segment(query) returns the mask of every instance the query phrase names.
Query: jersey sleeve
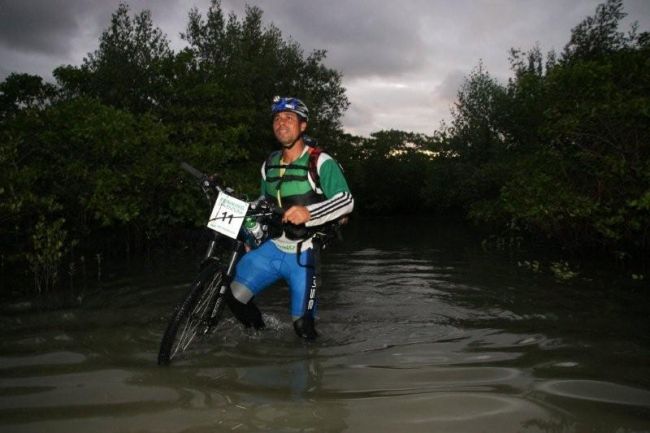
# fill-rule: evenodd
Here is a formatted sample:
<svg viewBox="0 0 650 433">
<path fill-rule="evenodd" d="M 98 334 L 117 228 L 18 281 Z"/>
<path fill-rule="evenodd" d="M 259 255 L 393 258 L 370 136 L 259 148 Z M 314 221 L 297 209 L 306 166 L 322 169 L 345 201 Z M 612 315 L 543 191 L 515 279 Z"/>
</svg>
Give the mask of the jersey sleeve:
<svg viewBox="0 0 650 433">
<path fill-rule="evenodd" d="M 319 158 L 317 167 L 319 175 L 320 187 L 326 199 L 324 201 L 307 206 L 312 218 L 305 225 L 308 227 L 321 225 L 339 218 L 352 212 L 354 207 L 354 200 L 340 165 L 328 155 L 323 153 Z"/>
</svg>

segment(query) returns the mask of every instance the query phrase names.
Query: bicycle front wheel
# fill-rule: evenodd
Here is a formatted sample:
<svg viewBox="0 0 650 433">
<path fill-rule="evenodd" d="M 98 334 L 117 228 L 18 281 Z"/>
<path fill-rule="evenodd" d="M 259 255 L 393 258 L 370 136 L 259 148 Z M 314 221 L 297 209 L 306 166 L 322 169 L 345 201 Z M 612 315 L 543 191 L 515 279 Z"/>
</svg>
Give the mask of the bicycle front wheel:
<svg viewBox="0 0 650 433">
<path fill-rule="evenodd" d="M 206 267 L 192 284 L 183 301 L 177 306 L 164 334 L 162 339 L 158 356 L 158 365 L 168 365 L 174 358 L 187 350 L 193 342 L 209 332 L 211 328 L 217 325 L 224 308 L 225 300 L 219 293 L 223 282 L 223 273 L 219 265 L 215 263 Z"/>
</svg>

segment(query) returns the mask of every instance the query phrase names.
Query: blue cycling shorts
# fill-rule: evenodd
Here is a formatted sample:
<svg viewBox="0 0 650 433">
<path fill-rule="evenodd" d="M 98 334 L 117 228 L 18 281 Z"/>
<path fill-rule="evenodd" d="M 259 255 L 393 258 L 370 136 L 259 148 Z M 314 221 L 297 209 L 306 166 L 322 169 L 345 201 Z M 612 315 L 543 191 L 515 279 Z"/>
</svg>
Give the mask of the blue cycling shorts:
<svg viewBox="0 0 650 433">
<path fill-rule="evenodd" d="M 259 295 L 265 288 L 281 279 L 285 280 L 289 285 L 291 296 L 291 314 L 294 320 L 303 316 L 308 311 L 307 307 L 310 300 L 310 290 L 316 287 L 313 248 L 301 252 L 299 265 L 296 253 L 286 253 L 282 251 L 271 241 L 267 241 L 257 248 L 246 253 L 237 264 L 234 282 L 244 286 L 255 296 Z M 314 295 L 311 302 L 315 302 Z"/>
</svg>

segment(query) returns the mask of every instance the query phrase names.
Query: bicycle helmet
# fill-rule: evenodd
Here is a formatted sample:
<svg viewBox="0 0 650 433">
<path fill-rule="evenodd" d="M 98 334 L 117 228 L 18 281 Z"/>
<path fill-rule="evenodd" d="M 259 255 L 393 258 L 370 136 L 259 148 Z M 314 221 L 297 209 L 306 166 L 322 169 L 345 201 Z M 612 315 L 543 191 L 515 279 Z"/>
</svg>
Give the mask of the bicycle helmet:
<svg viewBox="0 0 650 433">
<path fill-rule="evenodd" d="M 307 107 L 300 99 L 292 97 L 283 97 L 277 96 L 273 98 L 272 110 L 272 114 L 275 115 L 276 113 L 288 111 L 296 113 L 297 115 L 305 121 L 308 121 L 309 115 L 309 111 Z"/>
</svg>

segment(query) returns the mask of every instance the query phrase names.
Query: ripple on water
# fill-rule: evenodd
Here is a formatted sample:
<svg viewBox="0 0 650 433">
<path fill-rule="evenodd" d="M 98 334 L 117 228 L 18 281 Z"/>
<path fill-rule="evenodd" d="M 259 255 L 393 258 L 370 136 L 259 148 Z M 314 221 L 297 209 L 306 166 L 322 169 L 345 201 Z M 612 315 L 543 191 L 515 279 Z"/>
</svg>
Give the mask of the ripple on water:
<svg viewBox="0 0 650 433">
<path fill-rule="evenodd" d="M 0 357 L 0 370 L 19 367 L 41 366 L 64 365 L 80 364 L 86 360 L 86 356 L 79 353 L 63 351 L 56 352 L 53 352 L 28 356 L 6 356 Z"/>
<path fill-rule="evenodd" d="M 650 408 L 650 391 L 612 383 L 592 380 L 555 380 L 551 381 L 547 381 L 537 386 L 537 390 L 541 391 L 552 396 L 556 396 L 566 398 L 612 404 L 636 406 Z"/>
<path fill-rule="evenodd" d="M 126 370 L 112 370 L 99 370 L 88 372 L 56 375 L 13 378 L 6 378 L 2 380 L 2 388 L 12 391 L 8 394 L 0 395 L 0 410 L 9 409 L 45 408 L 114 405 L 131 403 L 175 401 L 179 397 L 175 391 L 159 386 L 142 386 L 131 382 L 134 375 Z M 24 392 L 20 390 L 34 390 L 34 392 Z"/>
<path fill-rule="evenodd" d="M 489 391 L 498 388 L 517 388 L 523 382 L 520 377 L 521 373 L 517 369 L 501 367 L 422 367 L 409 369 L 405 368 L 381 368 L 370 366 L 358 366 L 354 368 L 348 364 L 345 368 L 326 368 L 323 384 L 325 390 L 336 393 L 341 393 L 348 397 L 354 396 L 361 398 L 372 396 L 383 396 L 416 395 L 445 390 L 476 390 Z"/>
<path fill-rule="evenodd" d="M 552 418 L 552 414 L 545 409 L 531 402 L 519 398 L 495 394 L 443 392 L 419 396 L 408 396 L 387 398 L 370 398 L 351 401 L 348 406 L 351 414 L 346 420 L 350 431 L 371 431 L 376 433 L 389 432 L 407 432 L 411 433 L 440 431 L 441 432 L 479 432 L 483 431 L 506 432 L 522 431 L 522 426 L 534 420 L 545 422 Z M 399 408 L 399 417 L 395 416 L 396 408 Z"/>
</svg>

